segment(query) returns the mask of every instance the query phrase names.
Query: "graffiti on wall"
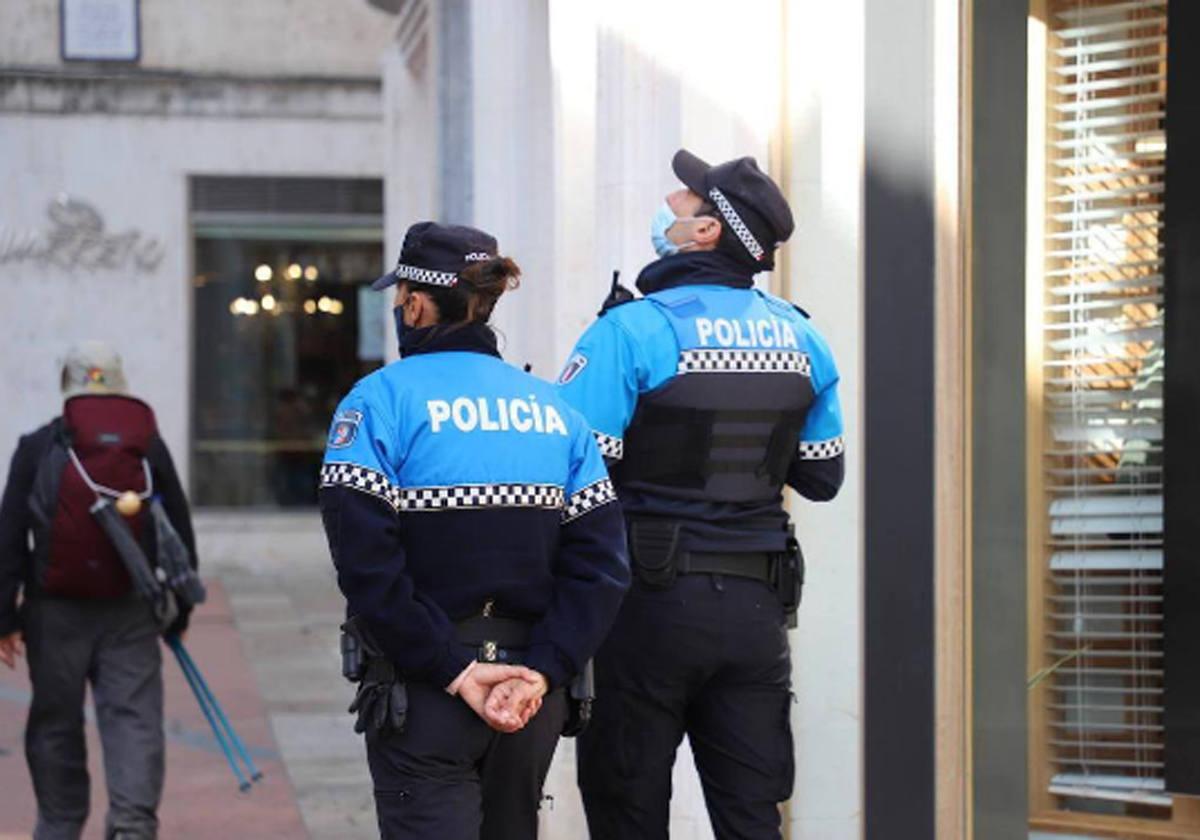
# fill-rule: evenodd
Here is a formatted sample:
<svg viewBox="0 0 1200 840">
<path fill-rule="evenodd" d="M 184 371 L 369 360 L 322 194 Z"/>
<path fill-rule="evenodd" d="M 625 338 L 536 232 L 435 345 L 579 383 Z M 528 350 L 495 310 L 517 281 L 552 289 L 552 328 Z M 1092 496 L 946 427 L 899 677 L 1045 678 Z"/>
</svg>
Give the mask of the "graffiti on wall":
<svg viewBox="0 0 1200 840">
<path fill-rule="evenodd" d="M 19 262 L 36 262 L 68 269 L 101 270 L 119 270 L 131 268 L 143 272 L 152 272 L 164 258 L 164 250 L 159 240 L 135 230 L 117 233 L 106 231 L 103 217 L 91 204 L 61 194 L 46 208 L 50 223 L 46 230 L 21 232 L 0 230 L 0 265 Z"/>
</svg>

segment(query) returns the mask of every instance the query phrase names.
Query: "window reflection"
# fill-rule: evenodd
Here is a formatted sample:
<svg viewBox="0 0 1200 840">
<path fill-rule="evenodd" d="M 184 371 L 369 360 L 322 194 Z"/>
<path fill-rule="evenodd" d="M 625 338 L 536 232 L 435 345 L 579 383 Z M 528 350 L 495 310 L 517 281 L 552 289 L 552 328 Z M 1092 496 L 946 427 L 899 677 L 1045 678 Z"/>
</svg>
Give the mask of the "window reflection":
<svg viewBox="0 0 1200 840">
<path fill-rule="evenodd" d="M 367 284 L 382 272 L 380 242 L 299 242 L 198 237 L 195 242 L 195 296 L 193 447 L 193 496 L 196 504 L 217 507 L 290 507 L 316 504 L 316 475 L 323 449 L 327 423 L 341 395 L 359 378 L 383 362 L 384 295 L 369 292 Z"/>
</svg>

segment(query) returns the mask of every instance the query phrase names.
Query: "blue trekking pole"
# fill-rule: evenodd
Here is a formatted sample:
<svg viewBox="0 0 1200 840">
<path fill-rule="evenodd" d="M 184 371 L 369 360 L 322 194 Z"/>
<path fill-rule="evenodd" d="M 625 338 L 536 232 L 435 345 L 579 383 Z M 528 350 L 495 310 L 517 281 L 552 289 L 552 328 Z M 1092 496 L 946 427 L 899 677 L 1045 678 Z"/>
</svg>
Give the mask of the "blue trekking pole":
<svg viewBox="0 0 1200 840">
<path fill-rule="evenodd" d="M 228 763 L 238 782 L 239 790 L 244 792 L 250 789 L 251 785 L 238 763 L 230 746 L 228 732 L 236 736 L 211 692 L 203 680 L 179 638 L 173 636 L 166 639 L 167 644 L 175 655 L 194 695 Z M 256 782 L 262 775 L 253 765 L 239 740 L 239 750 L 251 768 Z M 225 731 L 214 715 L 214 711 L 219 714 Z"/>
<path fill-rule="evenodd" d="M 258 782 L 263 776 L 262 772 L 257 768 L 244 743 L 226 716 L 223 709 L 181 640 L 176 639 L 178 646 L 178 654 L 181 658 L 181 663 L 186 662 L 186 668 L 190 671 L 209 703 L 233 746 L 246 766 L 252 782 Z"/>
</svg>

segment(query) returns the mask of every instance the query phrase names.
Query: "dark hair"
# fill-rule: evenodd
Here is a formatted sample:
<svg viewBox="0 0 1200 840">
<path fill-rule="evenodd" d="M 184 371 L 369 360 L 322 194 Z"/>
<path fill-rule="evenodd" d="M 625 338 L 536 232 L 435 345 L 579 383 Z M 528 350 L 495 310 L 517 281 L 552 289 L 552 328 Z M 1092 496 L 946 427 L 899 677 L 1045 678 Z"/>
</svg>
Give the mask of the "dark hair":
<svg viewBox="0 0 1200 840">
<path fill-rule="evenodd" d="M 458 283 L 451 287 L 409 282 L 410 291 L 419 291 L 428 295 L 436 305 L 441 323 L 449 324 L 472 322 L 487 323 L 500 296 L 505 292 L 519 286 L 520 269 L 514 261 L 507 257 L 496 257 L 487 261 L 472 264 L 458 274 Z"/>
</svg>

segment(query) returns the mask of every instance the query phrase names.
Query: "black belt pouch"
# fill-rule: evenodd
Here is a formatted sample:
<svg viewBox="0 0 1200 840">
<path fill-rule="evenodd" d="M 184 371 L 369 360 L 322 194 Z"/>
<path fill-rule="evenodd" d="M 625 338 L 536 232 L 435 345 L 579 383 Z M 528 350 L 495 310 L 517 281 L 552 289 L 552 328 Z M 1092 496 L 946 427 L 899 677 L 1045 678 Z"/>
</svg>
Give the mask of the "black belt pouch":
<svg viewBox="0 0 1200 840">
<path fill-rule="evenodd" d="M 630 553 L 634 572 L 640 582 L 649 587 L 660 589 L 671 587 L 677 575 L 675 560 L 678 549 L 680 524 L 676 522 L 662 522 L 646 519 L 633 519 L 629 524 Z"/>
</svg>

